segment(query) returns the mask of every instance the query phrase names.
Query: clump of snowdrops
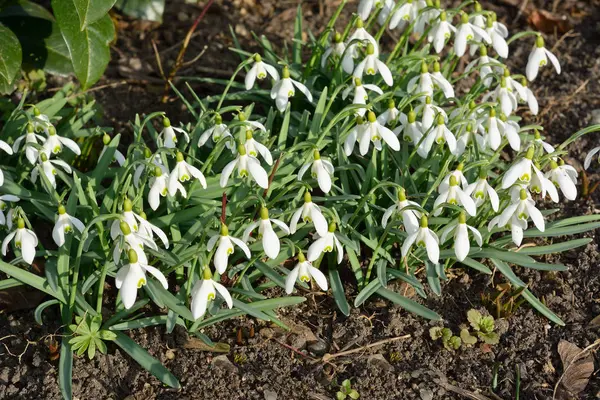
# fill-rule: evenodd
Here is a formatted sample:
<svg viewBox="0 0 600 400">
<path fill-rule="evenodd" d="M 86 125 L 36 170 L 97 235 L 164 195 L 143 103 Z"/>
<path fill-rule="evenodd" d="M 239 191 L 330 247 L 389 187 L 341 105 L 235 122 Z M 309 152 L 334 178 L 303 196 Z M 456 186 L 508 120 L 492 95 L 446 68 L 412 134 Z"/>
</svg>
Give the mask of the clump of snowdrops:
<svg viewBox="0 0 600 400">
<path fill-rule="evenodd" d="M 492 274 L 492 267 L 514 285 L 523 288 L 522 296 L 549 320 L 562 325 L 562 320 L 537 299 L 510 265 L 559 272 L 567 267 L 535 260 L 532 256 L 564 251 L 588 244 L 589 238 L 537 245 L 539 239 L 576 234 L 600 227 L 598 215 L 549 221 L 553 204 L 577 198 L 577 171 L 563 161 L 568 144 L 599 127 L 581 130 L 559 146 L 547 142 L 539 125 L 526 125 L 523 118 L 538 114 L 534 80 L 551 73 L 561 73 L 560 63 L 546 47 L 542 34 L 529 31 L 510 36 L 505 26 L 477 3 L 465 2 L 459 8 L 443 9 L 438 1 L 363 1 L 347 25 L 338 21 L 344 1 L 318 38 L 309 33 L 307 42 L 302 41 L 302 16 L 299 8 L 291 52 L 279 55 L 265 37 L 257 38 L 263 52 L 255 54 L 232 48 L 243 60 L 229 81 L 201 78 L 195 79 L 224 85 L 223 94 L 200 99 L 190 88 L 186 95 L 173 88 L 188 107 L 192 123 L 179 124 L 160 112 L 134 119 L 132 137 L 84 127 L 87 111 L 64 109 L 65 99 L 55 98 L 31 107 L 21 103 L 4 126 L 0 148 L 8 154 L 3 170 L 2 222 L 6 227 L 0 269 L 8 276 L 0 286 L 31 285 L 53 297 L 35 310 L 39 323 L 44 309 L 58 304 L 66 330 L 61 349 L 60 380 L 64 396 L 69 398 L 72 350 L 93 356 L 96 350 L 106 351 L 105 342 L 113 341 L 170 387 L 179 387 L 177 378 L 121 331 L 163 324 L 169 333 L 178 325 L 211 344 L 202 329 L 220 321 L 245 314 L 284 326 L 273 309 L 303 302 L 302 292 L 330 289 L 338 308 L 347 316 L 350 307 L 343 283 L 358 286 L 355 307 L 376 294 L 428 319 L 442 319 L 435 311 L 386 287 L 397 278 L 413 286 L 418 295 L 426 298 L 425 285 L 438 296 L 448 268 L 467 267 L 475 273 Z M 505 63 L 514 40 L 531 40 L 532 49 L 525 71 L 510 71 Z M 103 142 L 97 164 L 85 172 L 74 167 L 74 162 L 90 156 L 80 151 L 93 137 Z M 400 36 L 389 51 L 379 46 L 386 28 Z M 268 299 L 263 292 L 278 285 L 289 295 Z M 28 265 L 45 260 L 45 277 L 31 273 Z M 342 267 L 353 271 L 354 279 L 345 283 L 339 274 Z M 459 69 L 461 57 L 470 61 L 465 69 Z M 105 293 L 105 283 L 119 290 Z"/>
</svg>

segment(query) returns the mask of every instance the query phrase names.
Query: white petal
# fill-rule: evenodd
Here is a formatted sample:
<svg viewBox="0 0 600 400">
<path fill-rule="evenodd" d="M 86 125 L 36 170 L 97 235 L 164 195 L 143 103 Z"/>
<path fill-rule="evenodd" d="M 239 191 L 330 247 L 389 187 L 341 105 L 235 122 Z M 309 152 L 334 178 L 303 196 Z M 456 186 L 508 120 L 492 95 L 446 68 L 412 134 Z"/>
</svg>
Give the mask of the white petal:
<svg viewBox="0 0 600 400">
<path fill-rule="evenodd" d="M 470 244 L 467 231 L 466 224 L 458 224 L 457 231 L 455 237 L 455 253 L 458 261 L 462 261 L 466 258 L 469 253 L 470 249 Z"/>
<path fill-rule="evenodd" d="M 537 228 L 542 232 L 544 232 L 545 228 L 545 222 L 543 216 L 539 210 L 532 204 L 528 202 L 527 203 L 527 209 L 532 220 Z"/>
<path fill-rule="evenodd" d="M 144 265 L 143 268 L 157 279 L 166 290 L 168 287 L 168 283 L 166 278 L 162 272 L 156 268 L 152 266 L 146 265 Z"/>
<path fill-rule="evenodd" d="M 327 171 L 325 169 L 321 163 L 320 167 L 316 168 L 317 174 L 317 180 L 320 188 L 324 193 L 328 193 L 331 189 L 331 177 Z"/>
<path fill-rule="evenodd" d="M 377 59 L 375 61 L 380 74 L 385 82 L 389 87 L 393 86 L 393 78 L 390 70 L 387 65 L 383 62 Z"/>
<path fill-rule="evenodd" d="M 269 179 L 267 174 L 260 164 L 259 161 L 252 157 L 248 157 L 248 167 L 250 174 L 259 186 L 265 189 L 267 189 L 269 185 Z"/>
<path fill-rule="evenodd" d="M 249 247 L 241 240 L 237 238 L 233 237 L 230 236 L 229 239 L 238 247 L 242 250 L 248 259 L 251 257 L 251 253 Z"/>
<path fill-rule="evenodd" d="M 311 244 L 308 250 L 307 255 L 308 260 L 312 262 L 318 259 L 321 254 L 322 254 L 324 250 L 326 245 L 327 239 L 326 237 L 321 237 Z"/>
<path fill-rule="evenodd" d="M 213 289 L 211 280 L 198 280 L 193 289 L 193 293 L 191 307 L 191 311 L 194 318 L 197 319 L 203 316 L 206 312 L 208 301 L 208 297 L 209 293 L 211 293 Z"/>
<path fill-rule="evenodd" d="M 257 74 L 258 68 L 258 66 L 255 62 L 254 64 L 251 68 L 246 75 L 245 80 L 245 84 L 246 90 L 250 90 L 254 85 Z"/>
<path fill-rule="evenodd" d="M 559 74 L 561 73 L 561 67 L 559 62 L 556 56 L 548 50 L 546 49 L 544 49 L 547 56 L 550 60 L 554 67 L 558 75 Z"/>
<path fill-rule="evenodd" d="M 296 265 L 290 272 L 286 278 L 285 285 L 285 289 L 287 294 L 291 294 L 293 291 L 299 272 L 299 265 Z"/>
<path fill-rule="evenodd" d="M 220 185 L 222 188 L 226 187 L 230 176 L 231 175 L 239 160 L 237 157 L 236 159 L 227 164 L 223 170 L 221 174 L 220 181 Z"/>
<path fill-rule="evenodd" d="M 319 235 L 323 236 L 327 233 L 328 227 L 327 221 L 317 206 L 313 204 L 311 208 L 311 211 L 310 215 L 316 230 Z"/>
<path fill-rule="evenodd" d="M 263 249 L 266 255 L 271 259 L 275 259 L 279 255 L 280 249 L 280 242 L 278 237 L 273 230 L 270 224 L 264 226 L 262 242 Z"/>
<path fill-rule="evenodd" d="M 232 298 L 230 294 L 224 286 L 219 283 L 215 282 L 213 282 L 213 284 L 216 290 L 221 296 L 225 301 L 227 305 L 230 310 L 233 306 L 233 303 Z"/>
<path fill-rule="evenodd" d="M 79 147 L 73 140 L 67 138 L 61 137 L 59 139 L 62 144 L 67 147 L 71 150 L 77 155 L 81 155 L 81 151 Z"/>
<path fill-rule="evenodd" d="M 594 155 L 600 152 L 600 145 L 599 147 L 593 148 L 587 155 L 584 162 L 584 169 L 588 169 L 590 166 Z"/>
<path fill-rule="evenodd" d="M 434 263 L 437 264 L 439 260 L 439 246 L 432 233 L 431 230 L 428 230 L 425 235 L 425 243 L 428 256 L 429 260 Z"/>
<path fill-rule="evenodd" d="M 307 89 L 307 87 L 301 83 L 294 80 L 292 80 L 292 83 L 306 96 L 310 103 L 311 102 L 313 101 L 313 99 L 311 92 Z"/>
<path fill-rule="evenodd" d="M 288 227 L 283 221 L 276 219 L 270 219 L 270 221 L 276 225 L 287 235 L 291 234 L 290 233 L 290 231 Z"/>
<path fill-rule="evenodd" d="M 325 276 L 320 270 L 316 268 L 311 265 L 308 265 L 308 269 L 310 274 L 317 284 L 322 290 L 327 291 L 328 289 L 328 285 L 327 280 Z"/>
</svg>

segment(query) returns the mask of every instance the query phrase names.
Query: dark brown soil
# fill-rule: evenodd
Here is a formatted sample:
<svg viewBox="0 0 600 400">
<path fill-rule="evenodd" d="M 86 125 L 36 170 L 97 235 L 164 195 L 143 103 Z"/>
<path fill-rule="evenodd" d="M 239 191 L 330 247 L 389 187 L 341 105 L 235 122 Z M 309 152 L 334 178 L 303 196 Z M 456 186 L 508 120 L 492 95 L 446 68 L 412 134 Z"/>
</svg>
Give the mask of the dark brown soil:
<svg viewBox="0 0 600 400">
<path fill-rule="evenodd" d="M 308 301 L 298 308 L 280 310 L 280 315 L 297 333 L 283 334 L 249 318 L 228 321 L 204 332 L 215 341 L 232 345 L 226 361 L 217 354 L 182 348 L 187 338 L 182 331 L 167 335 L 162 327 L 131 332 L 134 339 L 167 365 L 183 384 L 182 391 L 170 390 L 115 348 L 91 361 L 81 357 L 74 362 L 74 395 L 80 399 L 333 399 L 341 381 L 349 377 L 363 399 L 453 399 L 466 398 L 448 390 L 447 382 L 469 392 L 481 392 L 490 398 L 494 366 L 498 367 L 496 399 L 515 399 L 515 369 L 521 370 L 521 399 L 551 399 L 553 388 L 563 369 L 556 349 L 561 338 L 584 348 L 599 338 L 599 328 L 589 327 L 589 322 L 600 313 L 600 262 L 597 233 L 587 235 L 597 239 L 585 248 L 547 259 L 567 264 L 569 272 L 555 273 L 518 269 L 517 273 L 546 304 L 565 321 L 566 327 L 555 326 L 524 304 L 511 317 L 497 322 L 503 334 L 499 345 L 488 348 L 475 347 L 451 353 L 429 338 L 429 328 L 435 325 L 384 301 L 375 299 L 346 317 L 338 313 L 331 298 L 318 293 L 306 294 Z M 600 107 L 600 14 L 597 1 L 528 1 L 528 5 L 571 17 L 574 29 L 566 35 L 547 35 L 547 43 L 561 59 L 563 72 L 559 77 L 547 71 L 532 84 L 540 102 L 540 116 L 529 121 L 544 125 L 552 143 L 558 143 L 592 122 L 592 111 Z M 164 26 L 142 30 L 139 24 L 122 23 L 112 62 L 95 95 L 104 110 L 107 120 L 118 129 L 127 133 L 127 122 L 138 112 L 167 111 L 173 121 L 188 119 L 180 101 L 160 104 L 163 85 L 157 70 L 150 39 L 162 50 L 178 44 L 201 8 L 177 2 L 168 6 Z M 297 1 L 238 0 L 216 2 L 199 26 L 188 53 L 188 58 L 197 55 L 205 45 L 209 48 L 199 62 L 181 71 L 179 75 L 224 77 L 235 68 L 239 59 L 226 49 L 232 44 L 227 27 L 230 23 L 244 42 L 251 41 L 250 32 L 263 33 L 280 44 L 291 34 Z M 51 361 L 46 339 L 59 329 L 57 316 L 47 311 L 44 326 L 34 324 L 32 311 L 0 315 L 0 337 L 4 346 L 0 360 L 0 398 L 31 399 L 59 399 L 56 361 Z M 482 297 L 503 280 L 455 270 L 439 298 L 431 294 L 425 304 L 446 318 L 445 325 L 457 332 L 470 308 L 482 308 Z M 484 7 L 494 9 L 513 32 L 528 29 L 526 19 L 510 1 L 483 1 Z M 340 1 L 304 1 L 307 26 L 317 32 Z M 560 214 L 564 216 L 598 213 L 599 193 L 567 204 Z M 333 354 L 405 335 L 411 336 L 326 362 L 320 362 L 323 351 Z M 592 134 L 571 146 L 572 161 L 576 165 L 599 140 Z M 530 42 L 511 46 L 513 70 L 523 72 Z M 592 399 L 600 397 L 600 381 L 594 373 L 581 398 Z M 200 96 L 214 92 L 210 86 L 193 85 Z M 163 64 L 175 58 L 177 49 L 162 54 Z M 592 182 L 600 179 L 598 167 L 587 174 Z M 311 334 L 320 340 L 304 349 Z M 246 338 L 253 324 L 255 337 Z M 238 344 L 238 329 L 245 335 Z M 355 294 L 355 288 L 348 287 L 349 296 Z M 303 350 L 305 356 L 289 349 Z"/>
</svg>

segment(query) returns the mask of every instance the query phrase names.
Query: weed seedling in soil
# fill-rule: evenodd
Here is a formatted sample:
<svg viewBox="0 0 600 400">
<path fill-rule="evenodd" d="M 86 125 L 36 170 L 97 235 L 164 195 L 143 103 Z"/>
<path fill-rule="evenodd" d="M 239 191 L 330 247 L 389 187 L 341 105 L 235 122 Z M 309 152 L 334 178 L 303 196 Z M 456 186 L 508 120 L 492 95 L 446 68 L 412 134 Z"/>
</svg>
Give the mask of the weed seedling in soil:
<svg viewBox="0 0 600 400">
<path fill-rule="evenodd" d="M 336 399 L 339 400 L 350 399 L 354 400 L 360 398 L 360 394 L 354 388 L 353 390 L 351 386 L 351 382 L 349 379 L 345 379 L 340 386 L 340 390 L 336 393 Z"/>
</svg>

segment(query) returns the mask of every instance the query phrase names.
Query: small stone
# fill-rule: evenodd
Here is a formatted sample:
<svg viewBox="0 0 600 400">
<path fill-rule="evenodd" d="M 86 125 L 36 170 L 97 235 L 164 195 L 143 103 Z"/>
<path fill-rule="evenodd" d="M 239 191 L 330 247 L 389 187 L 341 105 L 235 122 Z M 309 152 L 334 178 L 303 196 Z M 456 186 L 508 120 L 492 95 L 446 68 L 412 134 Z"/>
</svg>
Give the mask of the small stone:
<svg viewBox="0 0 600 400">
<path fill-rule="evenodd" d="M 221 356 L 214 357 L 211 363 L 215 368 L 217 368 L 222 369 L 231 373 L 236 373 L 238 372 L 238 368 L 230 361 L 226 355 L 219 355 Z"/>
<path fill-rule="evenodd" d="M 169 349 L 168 349 L 165 354 L 165 357 L 169 360 L 173 360 L 175 358 L 175 354 L 173 350 Z"/>
<path fill-rule="evenodd" d="M 318 339 L 318 340 L 314 342 L 309 344 L 307 348 L 309 351 L 315 355 L 320 356 L 324 355 L 329 349 L 329 344 L 323 340 L 322 339 Z"/>
<path fill-rule="evenodd" d="M 420 370 L 416 370 L 411 372 L 411 378 L 416 379 L 420 377 L 421 373 L 421 371 Z"/>
<path fill-rule="evenodd" d="M 142 63 L 140 59 L 141 58 L 133 57 L 129 59 L 129 66 L 135 71 L 140 71 L 142 68 Z"/>
<path fill-rule="evenodd" d="M 596 109 L 592 111 L 591 112 L 591 120 L 590 124 L 600 124 L 600 109 Z"/>
<path fill-rule="evenodd" d="M 431 390 L 427 389 L 420 389 L 419 393 L 420 395 L 421 400 L 433 400 L 433 393 Z"/>
<path fill-rule="evenodd" d="M 375 354 L 368 357 L 367 362 L 370 365 L 376 368 L 386 371 L 393 371 L 393 367 L 385 358 L 382 354 Z"/>
<path fill-rule="evenodd" d="M 259 330 L 259 335 L 265 338 L 270 338 L 274 337 L 275 332 L 273 329 L 269 328 L 263 328 Z"/>
<path fill-rule="evenodd" d="M 277 393 L 273 391 L 267 390 L 265 390 L 264 393 L 265 400 L 277 400 Z"/>
<path fill-rule="evenodd" d="M 292 335 L 290 342 L 289 341 L 290 346 L 298 350 L 302 350 L 306 347 L 307 343 L 307 338 L 301 335 Z"/>
</svg>

